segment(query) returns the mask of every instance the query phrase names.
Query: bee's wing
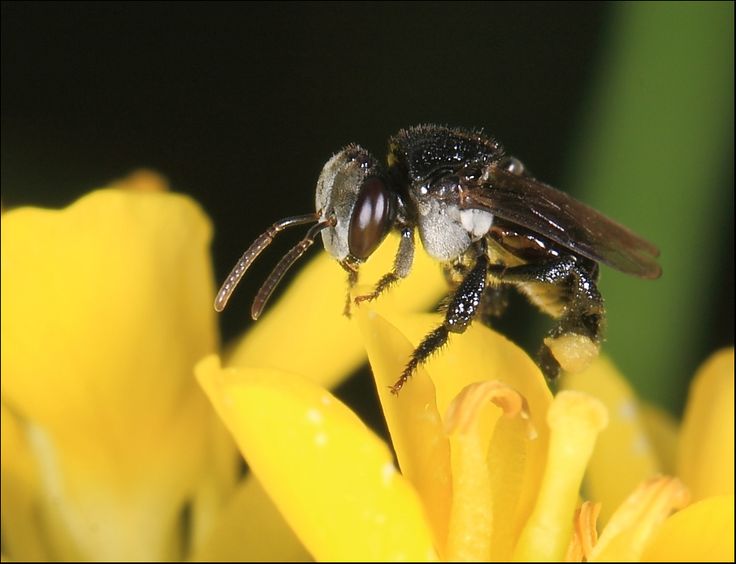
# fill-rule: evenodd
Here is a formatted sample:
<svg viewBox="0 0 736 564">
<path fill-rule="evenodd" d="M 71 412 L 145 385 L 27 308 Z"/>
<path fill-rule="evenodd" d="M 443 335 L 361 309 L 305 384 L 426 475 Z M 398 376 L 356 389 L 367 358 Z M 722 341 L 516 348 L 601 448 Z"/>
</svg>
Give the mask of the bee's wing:
<svg viewBox="0 0 736 564">
<path fill-rule="evenodd" d="M 492 165 L 479 185 L 465 186 L 464 207 L 486 209 L 499 217 L 529 229 L 579 254 L 628 274 L 650 279 L 658 278 L 661 274 L 661 269 L 656 259 L 660 251 L 652 244 L 588 206 L 560 191 L 530 177 L 517 175 Z"/>
</svg>

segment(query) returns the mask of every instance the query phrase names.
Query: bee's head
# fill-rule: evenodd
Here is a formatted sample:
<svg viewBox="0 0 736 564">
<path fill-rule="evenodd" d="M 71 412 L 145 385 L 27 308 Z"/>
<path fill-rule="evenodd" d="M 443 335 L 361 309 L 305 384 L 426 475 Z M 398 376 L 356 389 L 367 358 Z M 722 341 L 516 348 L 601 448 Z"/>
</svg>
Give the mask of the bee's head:
<svg viewBox="0 0 736 564">
<path fill-rule="evenodd" d="M 389 188 L 385 171 L 378 161 L 364 149 L 356 145 L 350 145 L 333 156 L 324 166 L 317 183 L 315 199 L 319 220 L 331 223 L 321 232 L 325 249 L 338 260 L 364 261 L 372 254 L 386 236 L 394 221 L 396 206 L 395 197 Z"/>
<path fill-rule="evenodd" d="M 396 205 L 395 197 L 388 188 L 385 171 L 367 151 L 352 144 L 332 157 L 324 166 L 317 183 L 316 194 L 316 213 L 289 217 L 277 221 L 251 244 L 237 263 L 217 294 L 214 307 L 218 312 L 223 310 L 236 287 L 252 263 L 270 244 L 278 233 L 290 227 L 313 223 L 305 237 L 283 256 L 259 290 L 251 309 L 253 320 L 258 318 L 275 288 L 288 270 L 306 251 L 312 244 L 317 234 L 321 232 L 326 250 L 337 259 L 355 264 L 363 261 L 369 257 L 385 237 L 394 221 Z"/>
</svg>

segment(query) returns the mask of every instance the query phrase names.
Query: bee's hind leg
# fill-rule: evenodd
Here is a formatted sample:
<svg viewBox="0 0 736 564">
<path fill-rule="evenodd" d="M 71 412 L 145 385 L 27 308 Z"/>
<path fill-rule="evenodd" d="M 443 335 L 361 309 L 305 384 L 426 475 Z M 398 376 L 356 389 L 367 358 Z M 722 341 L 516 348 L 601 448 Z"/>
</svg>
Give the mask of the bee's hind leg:
<svg viewBox="0 0 736 564">
<path fill-rule="evenodd" d="M 447 342 L 450 332 L 461 333 L 465 331 L 472 321 L 481 306 L 482 298 L 486 285 L 488 267 L 489 263 L 485 251 L 478 256 L 474 266 L 466 275 L 449 302 L 443 324 L 427 335 L 418 346 L 413 353 L 399 380 L 390 389 L 393 394 L 397 394 L 419 365 L 423 364 L 430 356 Z"/>
<path fill-rule="evenodd" d="M 562 313 L 542 344 L 539 354 L 538 362 L 544 374 L 549 380 L 553 380 L 558 376 L 561 369 L 576 371 L 582 370 L 598 353 L 603 334 L 605 315 L 603 299 L 596 286 L 597 265 L 579 262 L 575 257 L 569 256 L 541 264 L 529 264 L 506 268 L 495 265 L 490 267 L 490 274 L 504 282 L 515 283 L 537 283 L 561 286 Z"/>
</svg>

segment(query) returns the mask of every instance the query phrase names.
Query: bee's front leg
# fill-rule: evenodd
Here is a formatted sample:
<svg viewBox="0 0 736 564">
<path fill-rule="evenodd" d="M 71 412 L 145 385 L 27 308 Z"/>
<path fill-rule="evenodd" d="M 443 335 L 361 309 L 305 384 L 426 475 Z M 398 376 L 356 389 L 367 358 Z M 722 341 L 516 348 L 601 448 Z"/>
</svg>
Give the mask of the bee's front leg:
<svg viewBox="0 0 736 564">
<path fill-rule="evenodd" d="M 358 278 L 358 266 L 346 260 L 339 263 L 342 268 L 348 273 L 348 284 L 346 300 L 344 307 L 343 315 L 349 318 L 351 317 L 351 293 L 353 288 L 357 282 Z"/>
</svg>

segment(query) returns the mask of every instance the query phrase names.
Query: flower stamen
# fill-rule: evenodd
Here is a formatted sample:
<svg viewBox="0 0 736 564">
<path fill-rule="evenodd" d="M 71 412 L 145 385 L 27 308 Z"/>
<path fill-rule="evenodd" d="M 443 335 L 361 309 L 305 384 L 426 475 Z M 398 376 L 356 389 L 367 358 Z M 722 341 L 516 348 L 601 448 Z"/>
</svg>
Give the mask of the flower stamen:
<svg viewBox="0 0 736 564">
<path fill-rule="evenodd" d="M 558 394 L 551 404 L 547 416 L 550 433 L 548 458 L 535 507 L 522 532 L 515 550 L 514 559 L 529 561 L 554 561 L 564 558 L 571 537 L 573 518 L 581 482 L 599 432 L 605 428 L 608 422 L 607 410 L 599 400 L 581 392 L 563 391 Z"/>
<path fill-rule="evenodd" d="M 508 418 L 518 417 L 526 421 L 527 436 L 535 435 L 530 419 L 526 401 L 516 390 L 499 381 L 483 381 L 466 386 L 455 398 L 448 407 L 444 422 L 445 429 L 450 439 L 453 488 L 453 497 L 450 518 L 446 557 L 450 560 L 462 560 L 485 561 L 490 560 L 493 528 L 493 491 L 488 463 L 488 451 L 492 436 L 500 415 L 485 409 L 490 402 L 501 408 L 501 414 Z"/>
<path fill-rule="evenodd" d="M 598 502 L 585 501 L 578 509 L 575 514 L 573 534 L 567 552 L 565 559 L 566 562 L 585 562 L 589 560 L 593 549 L 598 540 L 597 527 L 597 521 L 602 505 Z"/>
</svg>

